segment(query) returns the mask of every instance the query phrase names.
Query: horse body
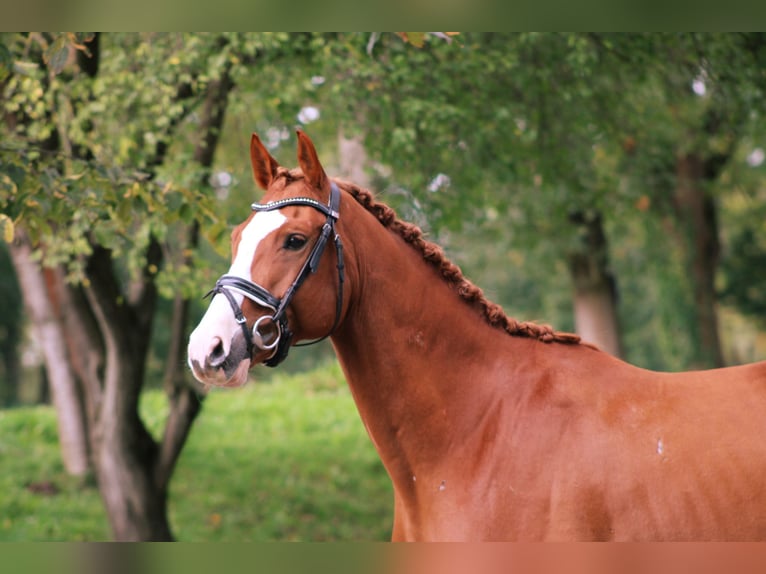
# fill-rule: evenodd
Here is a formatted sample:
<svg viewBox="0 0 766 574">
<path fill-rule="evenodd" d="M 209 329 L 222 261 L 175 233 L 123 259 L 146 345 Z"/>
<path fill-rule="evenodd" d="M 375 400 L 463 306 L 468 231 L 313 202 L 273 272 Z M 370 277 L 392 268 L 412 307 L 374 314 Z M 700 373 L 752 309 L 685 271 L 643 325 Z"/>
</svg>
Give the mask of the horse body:
<svg viewBox="0 0 766 574">
<path fill-rule="evenodd" d="M 398 224 L 385 209 L 349 183 L 336 182 L 342 193 L 336 230 L 345 247 L 345 292 L 339 304 L 340 319 L 331 339 L 362 419 L 395 487 L 393 540 L 745 540 L 766 538 L 766 363 L 717 370 L 669 374 L 639 369 L 561 334 L 525 329 L 516 337 L 497 326 L 497 310 L 486 306 L 441 256 L 411 228 Z M 190 343 L 190 364 L 200 381 L 222 384 L 241 379 L 242 363 L 249 367 L 269 356 L 266 352 L 243 358 L 240 327 L 219 315 L 204 318 Z M 320 336 L 332 326 L 338 255 L 327 255 L 295 297 L 287 314 L 297 339 Z M 299 222 L 303 234 L 323 220 L 306 205 L 283 209 L 287 227 L 271 229 L 255 247 L 250 279 L 285 291 L 295 256 L 276 249 Z M 328 184 L 309 139 L 299 134 L 301 176 L 276 185 L 281 173 L 255 137 L 251 150 L 255 177 L 272 200 L 310 193 L 325 200 Z M 231 356 L 239 353 L 224 376 L 220 362 L 210 360 L 217 340 Z M 265 311 L 245 300 L 241 305 L 250 325 Z M 269 266 L 259 253 L 269 252 L 280 261 Z M 225 303 L 210 306 L 226 314 Z"/>
</svg>

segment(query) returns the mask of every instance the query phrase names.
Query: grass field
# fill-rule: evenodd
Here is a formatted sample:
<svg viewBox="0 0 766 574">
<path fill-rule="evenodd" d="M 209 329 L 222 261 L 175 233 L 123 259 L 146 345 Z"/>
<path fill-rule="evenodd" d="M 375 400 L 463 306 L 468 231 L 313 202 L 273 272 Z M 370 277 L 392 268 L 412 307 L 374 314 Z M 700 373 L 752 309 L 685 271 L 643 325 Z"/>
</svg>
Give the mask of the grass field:
<svg viewBox="0 0 766 574">
<path fill-rule="evenodd" d="M 339 368 L 333 363 L 306 374 L 273 378 L 267 383 L 251 384 L 240 390 L 216 390 L 208 397 L 184 449 L 171 484 L 169 511 L 174 534 L 180 541 L 376 541 L 390 538 L 393 500 L 389 480 L 365 432 Z M 95 486 L 66 476 L 59 455 L 54 411 L 48 406 L 0 411 L 0 541 L 98 541 L 110 539 L 108 524 Z M 146 392 L 142 400 L 142 415 L 154 433 L 158 436 L 168 409 L 162 392 Z"/>
</svg>

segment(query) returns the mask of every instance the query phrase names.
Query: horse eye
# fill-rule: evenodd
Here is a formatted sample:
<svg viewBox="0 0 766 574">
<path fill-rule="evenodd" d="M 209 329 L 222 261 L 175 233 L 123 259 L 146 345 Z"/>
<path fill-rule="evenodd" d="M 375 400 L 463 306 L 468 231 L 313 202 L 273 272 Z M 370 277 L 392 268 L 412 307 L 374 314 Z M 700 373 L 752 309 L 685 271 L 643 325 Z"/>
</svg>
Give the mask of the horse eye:
<svg viewBox="0 0 766 574">
<path fill-rule="evenodd" d="M 284 248 L 290 250 L 298 250 L 302 248 L 306 244 L 307 240 L 304 236 L 296 234 L 292 234 L 285 239 Z"/>
</svg>

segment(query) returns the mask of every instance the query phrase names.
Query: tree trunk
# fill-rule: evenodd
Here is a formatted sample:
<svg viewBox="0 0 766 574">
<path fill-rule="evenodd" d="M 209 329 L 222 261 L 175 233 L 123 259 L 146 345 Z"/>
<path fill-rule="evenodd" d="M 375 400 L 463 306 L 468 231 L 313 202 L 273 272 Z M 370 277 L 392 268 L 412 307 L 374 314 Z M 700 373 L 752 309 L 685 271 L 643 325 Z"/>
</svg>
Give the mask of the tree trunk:
<svg viewBox="0 0 766 574">
<path fill-rule="evenodd" d="M 603 350 L 617 357 L 622 357 L 623 351 L 617 308 L 617 295 L 616 282 L 609 269 L 607 243 L 600 214 L 579 212 L 570 215 L 570 220 L 580 228 L 583 240 L 579 249 L 569 254 L 569 267 L 574 289 L 574 310 L 576 331 L 585 340 L 595 344 Z"/>
<path fill-rule="evenodd" d="M 343 131 L 339 129 L 338 134 L 339 166 L 339 173 L 345 178 L 363 187 L 369 187 L 370 183 L 370 179 L 365 168 L 367 163 L 367 156 L 362 137 L 358 136 L 347 137 Z"/>
<path fill-rule="evenodd" d="M 95 429 L 94 462 L 100 490 L 107 512 L 115 539 L 122 541 L 152 541 L 173 540 L 167 516 L 167 482 L 161 484 L 155 483 L 154 476 L 158 447 L 138 415 L 138 403 L 144 380 L 145 364 L 156 302 L 156 289 L 152 283 L 146 283 L 136 301 L 132 304 L 124 300 L 115 278 L 111 252 L 99 246 L 94 246 L 93 254 L 89 257 L 86 270 L 89 285 L 84 291 L 104 341 L 104 359 L 103 392 Z M 148 253 L 148 263 L 153 264 L 160 255 L 160 248 L 155 242 Z"/>
<path fill-rule="evenodd" d="M 676 184 L 674 200 L 677 222 L 684 239 L 688 273 L 691 280 L 697 331 L 694 335 L 697 351 L 694 366 L 700 368 L 720 367 L 724 364 L 719 335 L 715 286 L 715 275 L 718 263 L 720 250 L 715 200 L 706 189 L 707 177 L 705 163 L 698 154 L 690 153 L 678 157 L 676 164 Z"/>
<path fill-rule="evenodd" d="M 108 512 L 113 533 L 117 540 L 173 540 L 167 516 L 167 488 L 179 455 L 193 423 L 201 408 L 201 397 L 189 384 L 184 360 L 188 310 L 188 302 L 178 297 L 175 301 L 169 353 L 165 376 L 165 386 L 170 402 L 170 410 L 161 443 L 156 444 L 138 417 L 138 400 L 143 383 L 144 371 L 156 301 L 156 289 L 151 277 L 146 276 L 132 292 L 127 303 L 119 303 L 119 286 L 115 284 L 110 254 L 106 250 L 96 247 L 87 267 L 90 286 L 85 292 L 103 337 L 106 355 L 103 400 L 99 414 L 96 464 L 101 493 Z M 226 69 L 220 79 L 210 82 L 202 111 L 201 136 L 193 157 L 207 172 L 212 164 L 232 83 Z M 147 258 L 147 267 L 159 265 L 163 253 L 157 242 L 152 242 Z M 194 248 L 198 241 L 198 224 L 192 223 L 187 247 Z"/>
<path fill-rule="evenodd" d="M 161 485 L 169 480 L 182 446 L 187 438 L 194 420 L 201 410 L 203 395 L 192 386 L 185 360 L 188 335 L 189 300 L 179 296 L 174 299 L 172 318 L 170 329 L 171 334 L 164 376 L 164 388 L 170 402 L 170 410 L 165 427 L 158 464 L 155 469 L 155 478 Z M 188 246 L 195 249 L 198 245 L 199 229 L 197 221 L 190 225 Z"/>
<path fill-rule="evenodd" d="M 18 231 L 15 243 L 11 247 L 11 255 L 22 290 L 25 307 L 31 318 L 34 332 L 42 350 L 53 402 L 56 410 L 61 453 L 64 466 L 68 473 L 78 476 L 86 474 L 89 469 L 89 453 L 83 404 L 75 379 L 68 360 L 65 342 L 66 338 L 61 322 L 50 299 L 45 275 L 41 267 L 31 259 L 32 249 L 24 235 Z"/>
<path fill-rule="evenodd" d="M 64 329 L 68 360 L 84 398 L 89 444 L 95 446 L 94 433 L 95 425 L 102 400 L 102 380 L 104 364 L 104 355 L 103 340 L 90 307 L 81 286 L 75 286 L 67 283 L 65 270 L 60 266 L 48 271 L 49 296 L 51 300 L 56 302 L 60 309 L 61 323 Z"/>
</svg>

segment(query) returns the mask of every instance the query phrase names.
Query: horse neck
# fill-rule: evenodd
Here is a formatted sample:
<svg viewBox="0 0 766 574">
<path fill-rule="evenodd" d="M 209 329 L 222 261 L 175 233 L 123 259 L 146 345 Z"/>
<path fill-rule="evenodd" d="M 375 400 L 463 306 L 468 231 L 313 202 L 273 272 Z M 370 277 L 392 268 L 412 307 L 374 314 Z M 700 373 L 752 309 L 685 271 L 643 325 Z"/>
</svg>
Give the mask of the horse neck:
<svg viewBox="0 0 766 574">
<path fill-rule="evenodd" d="M 514 344 L 514 339 L 485 321 L 478 310 L 459 297 L 432 265 L 400 237 L 384 227 L 361 207 L 356 205 L 340 230 L 348 252 L 350 302 L 348 312 L 332 341 L 362 418 L 388 470 L 400 463 L 409 468 L 417 459 L 420 463 L 440 457 L 454 433 L 467 432 L 487 406 L 492 387 L 482 383 L 493 369 L 508 368 L 500 365 L 498 356 L 509 356 L 507 352 L 497 352 L 502 346 Z"/>
</svg>

